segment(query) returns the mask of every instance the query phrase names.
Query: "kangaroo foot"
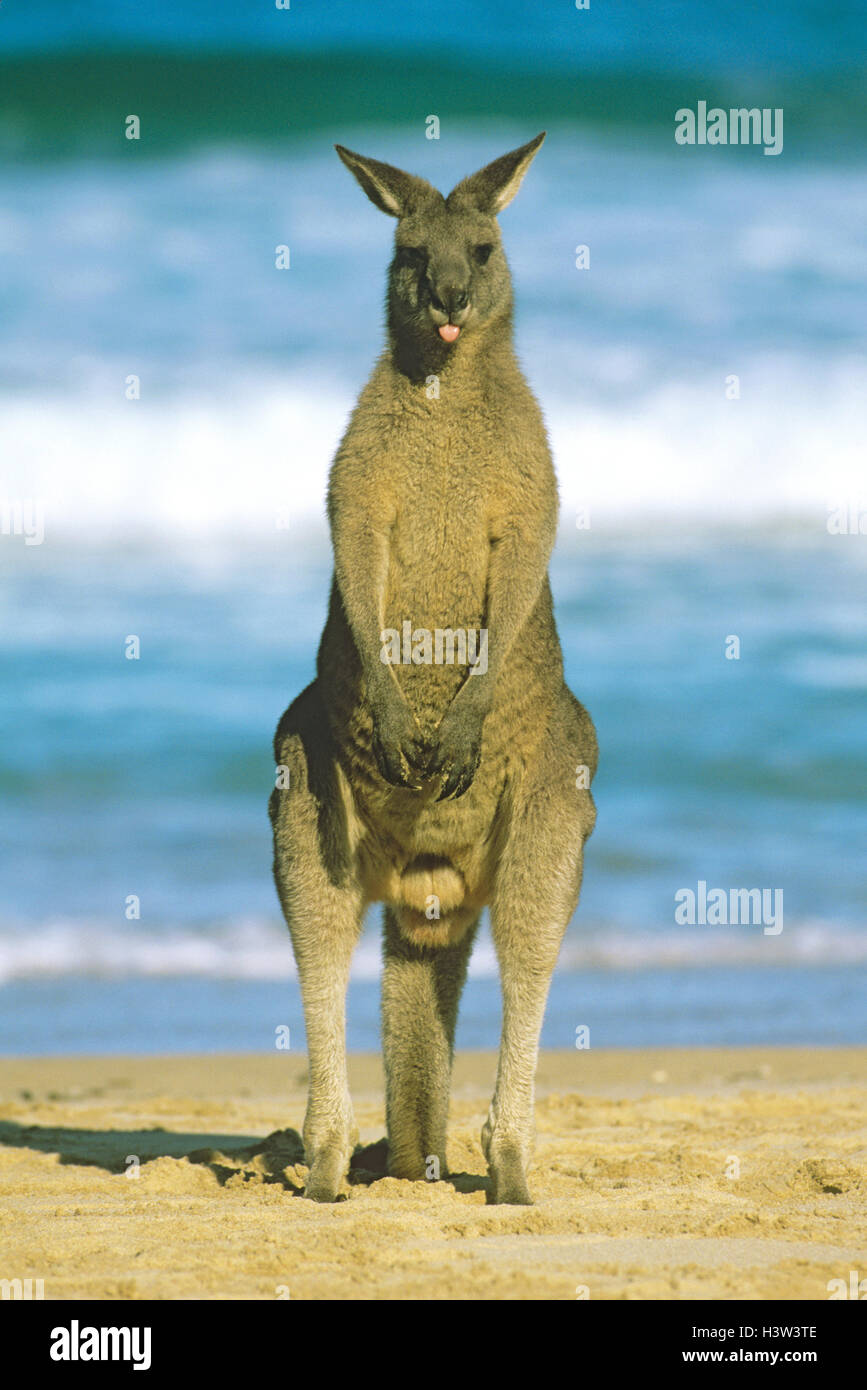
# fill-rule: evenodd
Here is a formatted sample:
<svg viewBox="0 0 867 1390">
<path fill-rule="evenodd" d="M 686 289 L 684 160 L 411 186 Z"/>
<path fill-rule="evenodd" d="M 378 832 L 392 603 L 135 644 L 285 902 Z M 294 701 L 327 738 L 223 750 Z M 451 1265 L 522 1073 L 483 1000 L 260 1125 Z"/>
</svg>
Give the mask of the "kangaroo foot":
<svg viewBox="0 0 867 1390">
<path fill-rule="evenodd" d="M 523 1161 L 516 1145 L 503 1145 L 489 1160 L 489 1172 L 491 1183 L 489 1194 L 489 1204 L 520 1205 L 533 1205 L 527 1184 Z"/>
<path fill-rule="evenodd" d="M 348 1169 L 348 1164 L 343 1147 L 335 1144 L 328 1144 L 319 1149 L 312 1161 L 304 1194 L 305 1198 L 322 1203 L 332 1203 L 338 1200 L 341 1188 Z"/>
</svg>

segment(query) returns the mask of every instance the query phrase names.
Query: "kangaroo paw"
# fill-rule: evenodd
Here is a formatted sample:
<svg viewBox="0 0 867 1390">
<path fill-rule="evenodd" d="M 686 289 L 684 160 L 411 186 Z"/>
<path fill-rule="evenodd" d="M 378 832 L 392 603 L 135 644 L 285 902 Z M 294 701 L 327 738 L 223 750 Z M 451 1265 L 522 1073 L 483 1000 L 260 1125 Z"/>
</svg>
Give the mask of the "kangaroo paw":
<svg viewBox="0 0 867 1390">
<path fill-rule="evenodd" d="M 437 801 L 463 796 L 473 783 L 481 755 L 482 721 L 474 712 L 450 710 L 441 723 L 438 733 L 438 742 L 432 758 L 430 768 L 431 774 L 440 773 L 443 778 L 443 785 Z"/>
<path fill-rule="evenodd" d="M 415 722 L 408 710 L 399 715 L 390 714 L 375 718 L 372 739 L 372 751 L 380 774 L 389 785 L 417 789 L 421 787 L 425 775 L 429 751 Z"/>
</svg>

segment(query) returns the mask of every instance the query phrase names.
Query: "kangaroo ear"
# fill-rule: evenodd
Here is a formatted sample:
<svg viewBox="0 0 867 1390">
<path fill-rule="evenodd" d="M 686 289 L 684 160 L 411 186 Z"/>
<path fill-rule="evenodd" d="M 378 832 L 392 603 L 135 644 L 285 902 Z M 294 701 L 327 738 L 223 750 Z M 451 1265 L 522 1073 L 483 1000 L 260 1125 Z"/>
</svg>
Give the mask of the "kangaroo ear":
<svg viewBox="0 0 867 1390">
<path fill-rule="evenodd" d="M 494 161 L 459 183 L 452 191 L 447 201 L 452 206 L 456 205 L 471 206 L 488 215 L 496 215 L 508 205 L 515 195 L 532 160 L 545 138 L 544 130 L 528 143 Z"/>
<path fill-rule="evenodd" d="M 384 163 L 362 156 L 336 144 L 335 149 L 342 161 L 350 170 L 373 203 L 385 213 L 400 218 L 415 210 L 424 202 L 441 196 L 427 181 Z"/>
</svg>

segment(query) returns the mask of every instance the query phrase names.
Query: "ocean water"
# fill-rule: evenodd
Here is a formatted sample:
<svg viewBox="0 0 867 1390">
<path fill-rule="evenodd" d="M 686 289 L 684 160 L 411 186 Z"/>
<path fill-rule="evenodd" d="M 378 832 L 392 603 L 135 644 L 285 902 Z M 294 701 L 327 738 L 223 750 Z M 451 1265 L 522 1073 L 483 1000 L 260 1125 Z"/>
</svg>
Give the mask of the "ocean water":
<svg viewBox="0 0 867 1390">
<path fill-rule="evenodd" d="M 583 901 L 568 932 L 546 1027 L 545 1042 L 562 1046 L 582 1023 L 613 1046 L 671 1042 L 858 1041 L 863 1034 L 867 904 L 865 887 L 864 550 L 857 537 L 699 532 L 687 524 L 651 538 L 562 535 L 552 571 L 568 679 L 595 716 L 603 755 L 595 788 L 600 820 L 588 850 Z M 269 741 L 281 709 L 310 677 L 330 573 L 326 546 L 297 551 L 286 534 L 245 552 L 192 545 L 81 553 L 48 544 L 17 551 L 3 581 L 0 721 L 3 865 L 0 928 L 0 1037 L 5 1050 L 123 1050 L 250 1046 L 284 1022 L 303 1040 L 292 954 L 272 890 L 266 801 L 274 778 Z M 781 890 L 783 923 L 727 926 L 677 923 L 675 894 L 703 881 L 712 887 Z M 495 1045 L 499 1018 L 495 962 L 486 934 L 475 948 L 463 1045 Z M 351 1037 L 355 1046 L 377 1046 L 378 921 L 373 914 L 355 961 Z M 726 637 L 738 633 L 740 660 L 724 657 Z M 129 634 L 141 638 L 140 659 L 123 655 Z M 140 917 L 126 917 L 129 894 L 139 899 Z"/>
<path fill-rule="evenodd" d="M 550 135 L 501 226 L 516 285 L 516 338 L 522 363 L 546 414 L 560 481 L 562 524 L 551 572 L 568 679 L 599 728 L 598 826 L 588 850 L 584 892 L 555 977 L 543 1042 L 568 1047 L 582 1025 L 598 1046 L 861 1042 L 866 1037 L 867 537 L 865 320 L 867 195 L 856 5 L 619 6 L 616 14 L 514 4 L 438 6 L 434 45 L 429 7 L 332 5 L 246 13 L 205 4 L 47 3 L 0 14 L 0 504 L 0 1048 L 3 1052 L 224 1050 L 269 1047 L 280 1024 L 304 1045 L 293 959 L 270 879 L 271 734 L 282 709 L 311 677 L 331 570 L 322 507 L 329 459 L 382 340 L 382 296 L 392 225 L 366 201 L 331 149 L 334 140 L 420 172 L 443 188 L 545 126 Z M 676 147 L 673 110 L 701 99 L 786 108 L 785 152 Z M 699 886 L 782 892 L 782 929 L 677 922 L 676 894 Z M 459 1045 L 496 1046 L 500 1019 L 495 957 L 483 932 L 464 999 Z M 357 955 L 350 997 L 350 1046 L 377 1047 L 378 925 L 372 915 Z M 142 115 L 142 141 L 122 138 L 128 112 Z M 440 140 L 424 138 L 428 113 L 440 113 Z M 291 269 L 275 269 L 279 245 L 290 246 Z M 140 660 L 125 659 L 128 636 L 140 637 Z"/>
</svg>

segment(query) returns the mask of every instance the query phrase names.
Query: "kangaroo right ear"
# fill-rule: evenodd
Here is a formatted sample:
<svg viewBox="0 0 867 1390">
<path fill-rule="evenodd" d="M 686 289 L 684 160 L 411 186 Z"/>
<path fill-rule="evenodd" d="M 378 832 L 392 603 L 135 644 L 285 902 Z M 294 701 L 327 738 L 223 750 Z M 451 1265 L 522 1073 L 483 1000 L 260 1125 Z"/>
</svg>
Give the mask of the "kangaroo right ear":
<svg viewBox="0 0 867 1390">
<path fill-rule="evenodd" d="M 350 170 L 373 203 L 385 213 L 400 218 L 414 211 L 423 203 L 431 198 L 441 197 L 428 181 L 384 163 L 362 156 L 336 144 L 335 149 L 342 161 Z"/>
</svg>

